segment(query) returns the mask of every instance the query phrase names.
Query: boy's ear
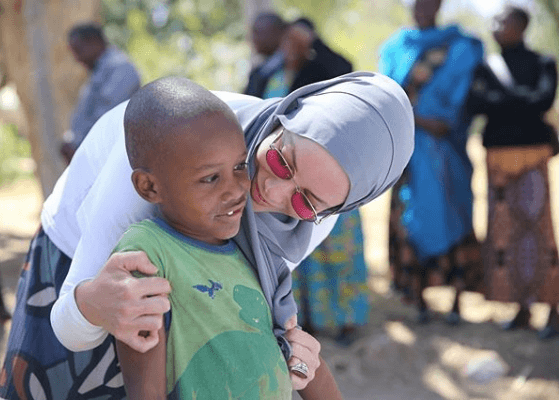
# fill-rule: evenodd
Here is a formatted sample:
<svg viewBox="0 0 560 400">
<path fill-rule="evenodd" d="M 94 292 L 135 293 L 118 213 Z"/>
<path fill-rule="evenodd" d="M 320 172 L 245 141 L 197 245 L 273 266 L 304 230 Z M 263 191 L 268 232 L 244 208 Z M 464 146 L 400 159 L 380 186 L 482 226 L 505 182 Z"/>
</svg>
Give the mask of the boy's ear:
<svg viewBox="0 0 560 400">
<path fill-rule="evenodd" d="M 161 197 L 159 191 L 159 186 L 156 177 L 152 173 L 140 168 L 138 168 L 133 171 L 132 176 L 132 181 L 136 191 L 143 199 L 151 203 L 155 204 L 160 203 Z"/>
</svg>

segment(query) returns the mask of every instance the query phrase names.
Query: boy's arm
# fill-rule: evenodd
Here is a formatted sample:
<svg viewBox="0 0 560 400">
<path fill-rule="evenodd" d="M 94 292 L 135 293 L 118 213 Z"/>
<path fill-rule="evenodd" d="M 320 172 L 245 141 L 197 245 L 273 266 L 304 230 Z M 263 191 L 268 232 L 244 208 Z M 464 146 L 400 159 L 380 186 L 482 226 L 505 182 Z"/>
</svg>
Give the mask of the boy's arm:
<svg viewBox="0 0 560 400">
<path fill-rule="evenodd" d="M 123 378 L 128 399 L 133 400 L 147 399 L 148 400 L 166 400 L 166 335 L 165 328 L 161 327 L 158 332 L 159 340 L 157 345 L 149 351 L 142 353 L 136 351 L 123 342 L 117 340 L 116 345 L 118 357 L 121 367 Z"/>
<path fill-rule="evenodd" d="M 329 368 L 325 361 L 320 357 L 321 364 L 315 372 L 315 377 L 306 387 L 298 392 L 303 400 L 343 400 L 343 397 Z"/>
</svg>

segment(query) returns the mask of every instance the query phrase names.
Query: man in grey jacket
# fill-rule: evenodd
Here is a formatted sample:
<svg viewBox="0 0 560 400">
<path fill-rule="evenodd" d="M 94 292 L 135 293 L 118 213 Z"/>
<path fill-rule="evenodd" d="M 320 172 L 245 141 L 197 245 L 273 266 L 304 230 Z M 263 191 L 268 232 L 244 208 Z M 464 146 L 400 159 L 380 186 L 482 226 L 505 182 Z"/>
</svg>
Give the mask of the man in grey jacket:
<svg viewBox="0 0 560 400">
<path fill-rule="evenodd" d="M 97 119 L 107 111 L 128 98 L 141 86 L 140 77 L 135 67 L 124 52 L 108 44 L 100 26 L 93 24 L 81 24 L 73 27 L 68 34 L 68 43 L 75 59 L 85 67 L 90 73 L 89 78 L 81 90 L 80 96 L 71 118 L 71 127 L 65 136 L 65 141 L 62 145 L 61 151 L 66 161 L 70 162 L 73 155 Z"/>
</svg>

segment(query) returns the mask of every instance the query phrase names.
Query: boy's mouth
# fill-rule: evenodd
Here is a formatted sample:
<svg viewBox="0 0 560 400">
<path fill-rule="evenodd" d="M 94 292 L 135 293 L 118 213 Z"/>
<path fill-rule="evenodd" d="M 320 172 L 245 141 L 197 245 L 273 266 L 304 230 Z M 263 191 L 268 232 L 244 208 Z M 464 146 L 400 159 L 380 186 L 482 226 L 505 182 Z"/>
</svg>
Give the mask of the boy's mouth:
<svg viewBox="0 0 560 400">
<path fill-rule="evenodd" d="M 246 203 L 246 199 L 244 199 L 244 200 L 239 203 L 238 203 L 232 207 L 229 211 L 223 213 L 221 216 L 228 217 L 236 217 L 241 215 L 245 207 Z"/>
<path fill-rule="evenodd" d="M 243 211 L 244 207 L 239 208 L 234 210 L 232 210 L 225 214 L 225 215 L 229 217 L 234 216 L 239 214 Z"/>
</svg>

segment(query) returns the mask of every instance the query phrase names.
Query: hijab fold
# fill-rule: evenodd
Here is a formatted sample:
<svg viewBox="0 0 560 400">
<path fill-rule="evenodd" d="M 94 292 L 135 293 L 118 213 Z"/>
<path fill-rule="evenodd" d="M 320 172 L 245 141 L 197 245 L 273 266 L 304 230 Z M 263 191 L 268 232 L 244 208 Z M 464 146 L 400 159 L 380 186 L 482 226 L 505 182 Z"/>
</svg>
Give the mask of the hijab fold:
<svg viewBox="0 0 560 400">
<path fill-rule="evenodd" d="M 413 151 L 414 127 L 412 108 L 404 90 L 394 81 L 380 74 L 365 72 L 354 72 L 337 78 L 305 86 L 282 98 L 269 99 L 236 111 L 237 116 L 244 131 L 248 149 L 249 171 L 252 179 L 255 173 L 255 156 L 259 145 L 280 124 L 290 131 L 314 141 L 326 149 L 338 162 L 350 179 L 350 192 L 337 213 L 355 209 L 379 196 L 396 182 L 402 173 Z M 315 224 L 272 213 L 254 213 L 249 201 L 242 219 L 240 232 L 234 239 L 252 265 L 256 266 L 263 291 L 272 312 L 275 334 L 287 359 L 291 354 L 290 346 L 283 336 L 285 323 L 298 311 L 292 293 L 291 274 L 285 260 L 295 263 L 302 261 L 309 244 Z"/>
</svg>

